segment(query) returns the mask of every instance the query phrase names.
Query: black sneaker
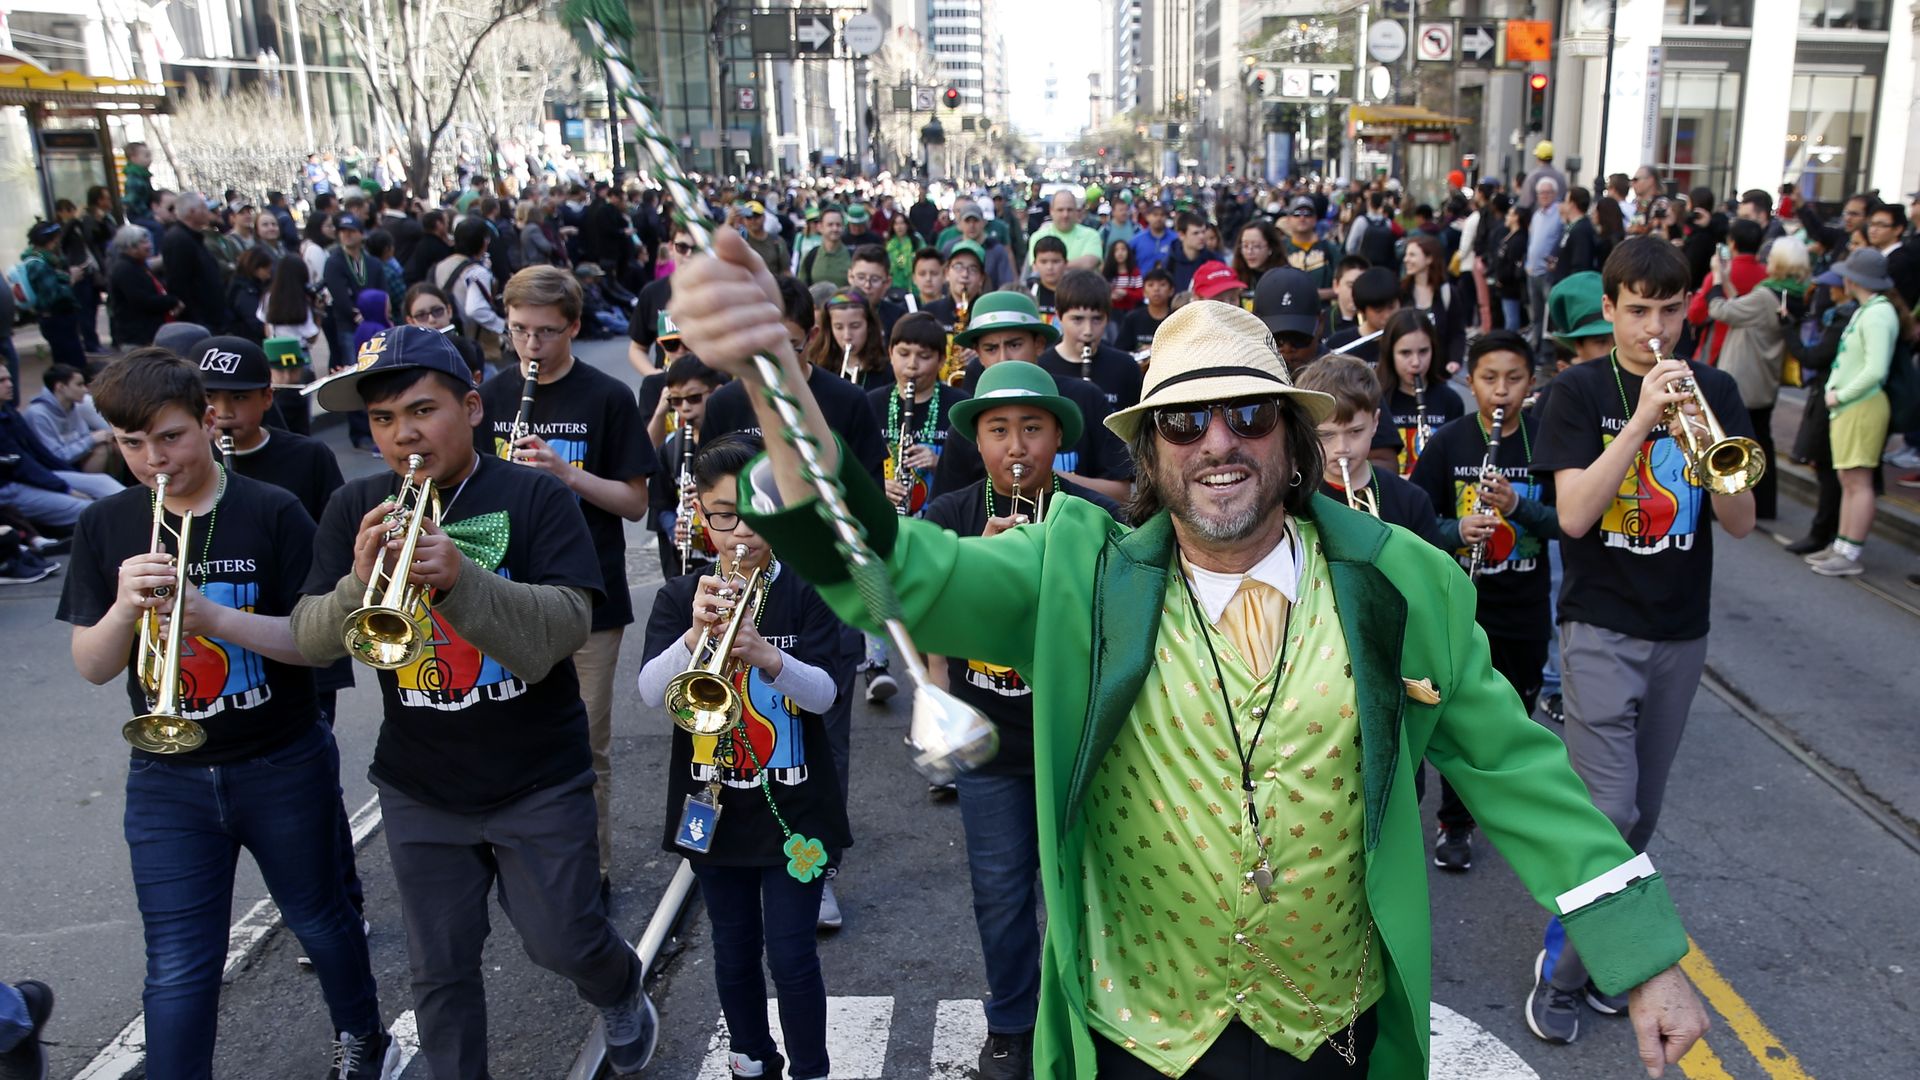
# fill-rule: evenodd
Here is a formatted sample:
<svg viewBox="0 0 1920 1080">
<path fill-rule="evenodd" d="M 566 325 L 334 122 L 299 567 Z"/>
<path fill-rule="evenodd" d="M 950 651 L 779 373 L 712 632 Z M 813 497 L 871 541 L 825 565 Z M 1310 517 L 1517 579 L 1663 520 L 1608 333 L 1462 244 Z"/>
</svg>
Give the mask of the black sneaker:
<svg viewBox="0 0 1920 1080">
<path fill-rule="evenodd" d="M 42 562 L 37 565 L 27 562 L 27 553 L 23 552 L 15 558 L 0 563 L 0 585 L 26 584 L 39 581 L 54 573 L 58 567 Z"/>
<path fill-rule="evenodd" d="M 631 994 L 616 1005 L 600 1009 L 603 1021 L 607 1063 L 616 1075 L 631 1075 L 644 1069 L 653 1055 L 658 1040 L 659 1022 L 655 1006 L 636 979 L 636 986 Z"/>
<path fill-rule="evenodd" d="M 949 802 L 957 799 L 958 791 L 956 782 L 947 782 L 945 783 L 928 783 L 928 797 L 930 801 L 939 802 Z"/>
<path fill-rule="evenodd" d="M 34 572 L 44 569 L 50 574 L 59 572 L 62 568 L 59 564 L 30 550 L 21 550 L 15 558 L 21 567 Z"/>
<path fill-rule="evenodd" d="M 1027 1080 L 1031 1075 L 1032 1032 L 1014 1034 L 990 1033 L 979 1057 L 977 1077 L 981 1080 Z"/>
<path fill-rule="evenodd" d="M 869 704 L 882 704 L 897 694 L 899 688 L 897 682 L 889 673 L 885 666 L 876 666 L 867 669 L 865 673 L 867 684 L 866 699 Z"/>
<path fill-rule="evenodd" d="M 54 1004 L 54 994 L 50 987 L 40 981 L 26 980 L 14 985 L 13 989 L 24 999 L 31 1028 L 14 1048 L 0 1055 L 0 1080 L 45 1080 L 48 1076 L 48 1062 L 40 1037 Z"/>
<path fill-rule="evenodd" d="M 1546 952 L 1542 949 L 1536 960 L 1534 985 L 1528 996 L 1526 1004 L 1526 1021 L 1531 1031 L 1542 1040 L 1557 1044 L 1570 1044 L 1578 1038 L 1582 995 L 1576 991 L 1566 991 L 1555 988 L 1543 975 Z"/>
<path fill-rule="evenodd" d="M 1433 860 L 1436 867 L 1453 872 L 1464 872 L 1472 866 L 1472 828 L 1441 826 L 1437 833 Z"/>
<path fill-rule="evenodd" d="M 356 1036 L 342 1031 L 334 1045 L 333 1061 L 326 1075 L 329 1080 L 389 1080 L 396 1075 L 401 1063 L 401 1048 L 388 1032 L 383 1030 Z"/>
<path fill-rule="evenodd" d="M 1628 1014 L 1629 998 L 1626 994 L 1613 995 L 1604 993 L 1589 979 L 1583 987 L 1584 999 L 1587 1005 L 1596 1012 L 1604 1015 L 1615 1016 Z"/>
<path fill-rule="evenodd" d="M 1789 553 L 1802 556 L 1815 553 L 1824 550 L 1831 545 L 1831 538 L 1822 540 L 1810 535 L 1784 545 L 1784 549 Z"/>
<path fill-rule="evenodd" d="M 1542 707 L 1548 719 L 1556 724 L 1565 724 L 1565 714 L 1563 696 L 1558 693 L 1546 695 L 1542 702 Z"/>
</svg>

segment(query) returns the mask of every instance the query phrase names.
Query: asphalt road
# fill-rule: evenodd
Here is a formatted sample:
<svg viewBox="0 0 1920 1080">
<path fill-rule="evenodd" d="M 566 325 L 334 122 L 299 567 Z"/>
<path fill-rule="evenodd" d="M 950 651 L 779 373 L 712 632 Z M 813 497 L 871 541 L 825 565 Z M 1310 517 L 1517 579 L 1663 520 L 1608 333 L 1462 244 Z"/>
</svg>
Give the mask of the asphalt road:
<svg viewBox="0 0 1920 1080">
<path fill-rule="evenodd" d="M 1920 600 L 1899 582 L 1914 556 L 1886 545 L 1868 549 L 1869 587 L 1815 577 L 1765 536 L 1719 545 L 1711 668 L 1732 700 L 1701 690 L 1654 849 L 1698 948 L 1688 971 L 1710 996 L 1716 1029 L 1680 1072 L 1697 1080 L 1826 1080 L 1913 1075 L 1920 1048 L 1912 1011 L 1920 941 L 1912 927 L 1920 879 L 1920 744 L 1913 740 L 1910 684 L 1920 613 L 1895 604 Z M 138 1015 L 143 951 L 121 837 L 124 698 L 119 687 L 89 687 L 71 671 L 67 627 L 51 620 L 59 579 L 0 591 L 1 789 L 8 792 L 0 857 L 0 978 L 44 977 L 58 987 L 53 1076 L 140 1076 L 137 1048 L 110 1045 Z M 855 708 L 852 816 L 857 838 L 838 883 L 847 926 L 820 945 L 834 1014 L 835 1077 L 968 1077 L 982 1029 L 977 1003 L 984 993 L 956 806 L 931 803 L 899 746 L 907 724 L 905 707 Z M 1521 1013 L 1544 915 L 1484 842 L 1470 874 L 1430 873 L 1435 926 L 1436 1077 L 1593 1078 L 1638 1075 L 1627 1022 L 1594 1017 L 1575 1046 L 1550 1048 L 1527 1033 Z M 223 1077 L 315 1076 L 324 1069 L 329 1038 L 316 982 L 295 965 L 297 941 L 273 929 L 236 957 L 223 1000 L 217 1074 Z M 595 1017 L 562 980 L 531 965 L 503 915 L 486 954 L 494 1076 L 563 1077 Z M 659 850 L 666 725 L 628 703 L 615 713 L 617 922 L 636 938 L 678 861 Z M 719 1020 L 698 900 L 660 961 L 651 989 L 663 1017 L 663 1040 L 650 1077 L 706 1078 Z M 382 834 L 375 830 L 360 851 L 384 1015 L 401 1022 L 408 1008 L 404 940 Z M 339 735 L 349 810 L 368 801 L 365 768 L 378 721 L 371 678 L 341 697 Z M 632 527 L 630 565 L 637 610 L 646 612 L 658 577 L 650 536 Z M 244 857 L 233 903 L 238 921 L 265 895 Z M 621 343 L 586 343 L 581 353 L 609 371 L 625 374 Z M 617 685 L 628 686 L 640 663 L 637 633 L 624 646 Z M 1796 536 L 1806 511 L 1787 501 L 1779 532 Z M 342 454 L 349 470 L 374 467 L 371 457 Z"/>
</svg>

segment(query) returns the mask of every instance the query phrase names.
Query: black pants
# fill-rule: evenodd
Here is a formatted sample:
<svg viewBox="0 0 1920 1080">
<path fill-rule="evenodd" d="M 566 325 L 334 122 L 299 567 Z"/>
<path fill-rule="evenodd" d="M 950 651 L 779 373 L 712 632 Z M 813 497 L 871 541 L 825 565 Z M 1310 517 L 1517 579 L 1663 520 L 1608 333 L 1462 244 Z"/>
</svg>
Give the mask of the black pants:
<svg viewBox="0 0 1920 1080">
<path fill-rule="evenodd" d="M 1771 419 L 1774 409 L 1770 406 L 1762 409 L 1748 409 L 1756 440 L 1761 446 L 1765 463 L 1765 472 L 1753 488 L 1756 518 L 1770 520 L 1777 517 L 1777 496 L 1778 476 L 1776 466 L 1776 454 Z"/>
<path fill-rule="evenodd" d="M 1355 1064 L 1350 1066 L 1335 1052 L 1332 1042 L 1345 1046 L 1345 1030 L 1335 1032 L 1333 1040 L 1321 1046 L 1309 1059 L 1302 1061 L 1267 1045 L 1253 1030 L 1235 1019 L 1185 1075 L 1183 1080 L 1363 1080 L 1367 1075 L 1370 1055 L 1377 1033 L 1376 1009 L 1368 1009 L 1355 1021 Z M 1101 1080 L 1157 1080 L 1163 1074 L 1103 1035 L 1095 1031 L 1097 1075 Z"/>
</svg>

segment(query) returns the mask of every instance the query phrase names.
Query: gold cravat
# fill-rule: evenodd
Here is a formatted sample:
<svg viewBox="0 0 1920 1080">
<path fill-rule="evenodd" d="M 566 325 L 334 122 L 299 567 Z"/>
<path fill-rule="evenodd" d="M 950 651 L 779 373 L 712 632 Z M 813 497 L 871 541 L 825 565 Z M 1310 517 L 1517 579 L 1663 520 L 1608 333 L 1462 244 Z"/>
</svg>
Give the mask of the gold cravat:
<svg viewBox="0 0 1920 1080">
<path fill-rule="evenodd" d="M 1235 647 L 1258 679 L 1264 677 L 1279 648 L 1279 636 L 1285 620 L 1287 600 L 1277 589 L 1249 577 L 1243 579 L 1239 588 L 1224 609 L 1216 627 Z"/>
</svg>

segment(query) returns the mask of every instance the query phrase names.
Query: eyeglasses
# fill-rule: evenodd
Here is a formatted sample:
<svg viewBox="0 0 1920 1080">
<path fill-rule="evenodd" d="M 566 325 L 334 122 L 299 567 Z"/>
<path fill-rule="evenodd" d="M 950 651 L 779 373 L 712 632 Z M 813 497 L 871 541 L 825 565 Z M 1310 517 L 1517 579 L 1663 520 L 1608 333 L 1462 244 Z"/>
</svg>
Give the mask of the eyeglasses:
<svg viewBox="0 0 1920 1080">
<path fill-rule="evenodd" d="M 508 329 L 509 335 L 515 339 L 542 345 L 560 338 L 566 334 L 568 327 L 528 327 L 509 323 Z"/>
<path fill-rule="evenodd" d="M 681 256 L 691 256 L 696 250 L 695 246 L 688 242 L 677 241 L 672 243 L 672 248 L 675 253 Z"/>
<path fill-rule="evenodd" d="M 1314 211 L 1303 209 L 1289 212 L 1291 217 L 1310 218 L 1315 216 Z"/>
<path fill-rule="evenodd" d="M 703 523 L 712 531 L 725 533 L 733 531 L 738 525 L 740 521 L 740 515 L 733 512 L 706 512 L 703 507 L 702 512 Z"/>
<path fill-rule="evenodd" d="M 429 320 L 442 318 L 448 316 L 450 312 L 446 306 L 435 306 L 413 310 L 411 318 L 419 320 Z"/>
<path fill-rule="evenodd" d="M 1212 416 L 1217 412 L 1224 417 L 1229 431 L 1240 439 L 1253 440 L 1265 437 L 1277 427 L 1280 416 L 1279 402 L 1273 398 L 1249 402 L 1217 403 L 1189 408 L 1164 408 L 1153 411 L 1154 424 L 1161 438 L 1172 445 L 1187 445 L 1199 441 L 1205 434 Z"/>
<path fill-rule="evenodd" d="M 666 400 L 670 406 L 691 405 L 700 405 L 707 397 L 707 393 L 701 393 L 689 394 L 678 397 L 669 395 Z M 674 344 L 678 344 L 677 340 Z"/>
</svg>

